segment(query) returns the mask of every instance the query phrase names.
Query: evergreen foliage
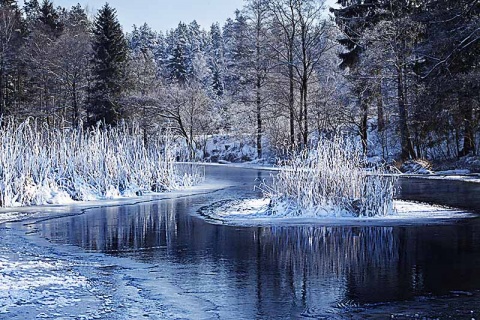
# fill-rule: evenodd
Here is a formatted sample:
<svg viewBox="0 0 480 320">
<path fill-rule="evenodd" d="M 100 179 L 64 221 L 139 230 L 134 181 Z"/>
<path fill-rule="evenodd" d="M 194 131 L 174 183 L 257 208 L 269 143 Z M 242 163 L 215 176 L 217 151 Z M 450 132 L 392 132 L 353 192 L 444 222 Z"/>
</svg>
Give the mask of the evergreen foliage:
<svg viewBox="0 0 480 320">
<path fill-rule="evenodd" d="M 479 84 L 480 45 L 479 24 L 480 6 L 476 0 L 423 0 L 419 1 L 367 0 L 339 0 L 333 12 L 335 21 L 328 21 L 322 11 L 322 1 L 306 0 L 250 0 L 222 25 L 217 23 L 205 30 L 195 21 L 183 23 L 163 33 L 145 24 L 124 35 L 113 8 L 107 4 L 100 9 L 93 22 L 79 4 L 69 9 L 56 7 L 52 0 L 24 0 L 22 12 L 15 0 L 2 0 L 0 4 L 0 115 L 35 116 L 52 125 L 77 126 L 82 123 L 91 126 L 100 121 L 112 126 L 123 120 L 141 121 L 145 137 L 165 127 L 183 127 L 185 139 L 205 154 L 207 136 L 214 134 L 237 134 L 250 139 L 256 146 L 257 158 L 284 154 L 284 150 L 297 150 L 314 146 L 317 138 L 341 132 L 359 137 L 365 154 L 400 159 L 420 157 L 430 159 L 459 157 L 478 154 L 480 121 Z M 188 132 L 186 123 L 195 123 Z"/>
<path fill-rule="evenodd" d="M 121 116 L 120 97 L 124 88 L 122 88 L 124 75 L 124 68 L 127 57 L 127 44 L 121 27 L 116 16 L 116 11 L 106 3 L 100 10 L 95 20 L 93 28 L 93 48 L 94 56 L 92 62 L 92 83 L 90 89 L 88 124 L 92 125 L 99 121 L 101 121 L 108 125 L 114 125 L 120 120 Z"/>
</svg>

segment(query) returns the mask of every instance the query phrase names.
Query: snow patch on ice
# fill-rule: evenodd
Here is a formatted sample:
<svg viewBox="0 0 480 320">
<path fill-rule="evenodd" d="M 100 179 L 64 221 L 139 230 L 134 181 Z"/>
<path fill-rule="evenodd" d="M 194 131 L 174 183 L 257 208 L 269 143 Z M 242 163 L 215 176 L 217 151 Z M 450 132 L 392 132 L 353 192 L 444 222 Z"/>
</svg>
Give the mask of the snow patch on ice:
<svg viewBox="0 0 480 320">
<path fill-rule="evenodd" d="M 470 170 L 466 169 L 456 169 L 454 170 L 448 170 L 440 171 L 436 171 L 435 174 L 440 175 L 463 175 L 470 174 L 471 172 Z"/>
<path fill-rule="evenodd" d="M 480 183 L 480 175 L 476 174 L 475 175 L 451 174 L 442 174 L 437 172 L 436 174 L 428 175 L 429 176 L 421 175 L 404 175 L 407 177 L 411 176 L 411 177 L 424 179 L 437 180 L 443 180 L 456 181 L 474 183 Z"/>
</svg>

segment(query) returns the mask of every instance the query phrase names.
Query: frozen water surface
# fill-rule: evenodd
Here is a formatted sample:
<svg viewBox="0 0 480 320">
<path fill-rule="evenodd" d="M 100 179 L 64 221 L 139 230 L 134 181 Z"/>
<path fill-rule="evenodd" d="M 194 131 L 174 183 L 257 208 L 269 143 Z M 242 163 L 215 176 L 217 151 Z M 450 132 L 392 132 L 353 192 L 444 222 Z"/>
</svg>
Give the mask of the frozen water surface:
<svg viewBox="0 0 480 320">
<path fill-rule="evenodd" d="M 208 167 L 207 173 L 209 188 L 200 188 L 189 194 L 163 195 L 163 200 L 139 199 L 90 208 L 86 205 L 80 209 L 53 207 L 20 212 L 28 217 L 27 221 L 0 225 L 0 319 L 15 319 L 56 318 L 61 319 L 132 319 L 143 318 L 158 319 L 181 318 L 194 319 L 315 318 L 338 319 L 389 318 L 404 319 L 468 319 L 477 318 L 480 311 L 480 221 L 476 218 L 449 217 L 443 224 L 430 223 L 358 224 L 347 223 L 343 225 L 315 223 L 242 226 L 209 223 L 197 213 L 200 208 L 213 204 L 234 199 L 253 199 L 260 195 L 253 188 L 256 179 L 268 179 L 269 172 L 250 169 L 217 167 Z M 415 179 L 401 179 L 401 198 L 463 208 L 463 212 L 480 210 L 479 184 Z M 45 219 L 53 213 L 57 218 Z"/>
</svg>

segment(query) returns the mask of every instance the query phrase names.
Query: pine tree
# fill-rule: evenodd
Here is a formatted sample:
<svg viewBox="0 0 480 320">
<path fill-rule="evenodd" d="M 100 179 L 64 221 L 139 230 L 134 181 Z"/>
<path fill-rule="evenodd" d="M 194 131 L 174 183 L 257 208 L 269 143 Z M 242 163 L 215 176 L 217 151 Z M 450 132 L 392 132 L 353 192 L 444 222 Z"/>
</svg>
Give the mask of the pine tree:
<svg viewBox="0 0 480 320">
<path fill-rule="evenodd" d="M 92 85 L 90 89 L 90 95 L 88 113 L 89 113 L 88 124 L 92 125 L 98 121 L 102 121 L 108 125 L 115 125 L 120 118 L 120 110 L 119 101 L 122 91 L 122 81 L 124 77 L 124 69 L 127 56 L 127 44 L 121 27 L 116 16 L 116 11 L 106 3 L 99 11 L 94 23 L 93 31 L 94 35 L 93 44 L 94 57 L 92 61 L 93 66 L 92 71 Z"/>
<path fill-rule="evenodd" d="M 223 81 L 224 71 L 224 49 L 223 40 L 220 28 L 218 24 L 213 24 L 211 27 L 209 36 L 211 42 L 209 50 L 209 67 L 211 71 L 212 75 L 212 81 L 211 86 L 217 96 L 222 96 L 224 92 L 224 85 Z"/>
<path fill-rule="evenodd" d="M 408 62 L 412 47 L 408 45 L 416 35 L 414 31 L 414 24 L 409 20 L 411 12 L 416 6 L 408 1 L 378 0 L 367 0 L 363 2 L 352 0 L 337 0 L 342 7 L 338 9 L 331 9 L 335 16 L 335 21 L 345 36 L 338 41 L 347 49 L 339 55 L 342 60 L 341 67 L 350 69 L 350 77 L 354 86 L 353 92 L 357 97 L 359 107 L 362 114 L 359 129 L 365 152 L 366 150 L 368 111 L 368 107 L 371 103 L 374 95 L 381 94 L 373 91 L 376 86 L 369 77 L 363 75 L 361 71 L 369 62 L 364 59 L 365 53 L 375 46 L 379 49 L 381 54 L 390 56 L 387 60 L 393 61 L 393 65 L 387 72 L 395 71 L 391 78 L 396 78 L 396 93 L 398 112 L 398 125 L 400 133 L 401 154 L 400 159 L 405 160 L 416 157 L 408 121 L 408 76 L 411 71 Z M 378 68 L 388 70 L 387 63 L 381 63 Z M 379 125 L 381 120 L 379 115 Z"/>
<path fill-rule="evenodd" d="M 59 13 L 57 11 L 54 7 L 52 2 L 49 0 L 44 0 L 41 5 L 39 9 L 39 15 L 38 19 L 47 27 L 58 34 L 62 31 L 63 27 L 61 22 L 60 21 Z"/>
<path fill-rule="evenodd" d="M 188 79 L 191 74 L 191 58 L 190 60 L 187 44 L 187 26 L 183 23 L 179 23 L 177 28 L 171 35 L 171 39 L 169 56 L 168 60 L 167 65 L 169 72 L 169 81 L 184 84 Z"/>
<path fill-rule="evenodd" d="M 480 2 L 467 0 L 456 1 L 450 0 L 440 0 L 427 6 L 420 18 L 425 28 L 424 38 L 419 44 L 419 51 L 422 57 L 417 64 L 422 81 L 426 88 L 422 95 L 421 103 L 417 104 L 417 113 L 425 127 L 423 131 L 435 131 L 441 134 L 440 130 L 460 131 L 461 138 L 457 143 L 459 157 L 477 153 L 475 137 L 480 118 L 477 110 L 480 99 L 480 33 L 479 29 L 480 13 Z M 441 114 L 445 115 L 443 124 L 439 126 L 439 120 Z M 432 118 L 432 112 L 438 115 Z M 430 108 L 425 108 L 426 104 Z"/>
<path fill-rule="evenodd" d="M 146 50 L 153 52 L 157 46 L 158 37 L 157 33 L 153 31 L 147 23 L 144 23 L 142 26 L 138 27 L 135 25 L 132 27 L 134 28 L 132 32 L 128 34 L 127 39 L 130 50 L 136 53 Z"/>
<path fill-rule="evenodd" d="M 40 5 L 38 1 L 39 0 L 25 0 L 24 2 L 24 6 L 23 8 L 26 15 L 27 20 L 31 20 L 30 21 L 37 19 L 40 14 Z"/>
<path fill-rule="evenodd" d="M 248 25 L 247 19 L 238 9 L 235 13 L 235 20 L 228 19 L 223 29 L 224 53 L 226 68 L 228 71 L 224 77 L 225 85 L 226 90 L 236 96 L 246 84 L 251 81 L 247 66 L 251 63 L 252 55 L 251 56 L 252 50 L 249 35 L 251 31 Z"/>
<path fill-rule="evenodd" d="M 88 29 L 91 27 L 91 23 L 88 18 L 87 13 L 86 15 L 85 9 L 82 8 L 80 4 L 76 4 L 78 5 L 73 6 L 69 12 L 67 21 L 69 29 L 74 29 L 83 31 Z"/>
</svg>

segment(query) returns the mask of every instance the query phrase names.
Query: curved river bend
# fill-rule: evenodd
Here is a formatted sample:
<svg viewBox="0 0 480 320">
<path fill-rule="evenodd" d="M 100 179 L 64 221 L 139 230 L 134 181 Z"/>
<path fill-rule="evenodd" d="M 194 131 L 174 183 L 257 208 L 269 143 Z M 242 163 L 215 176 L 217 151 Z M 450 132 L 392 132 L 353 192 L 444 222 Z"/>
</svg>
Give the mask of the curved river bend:
<svg viewBox="0 0 480 320">
<path fill-rule="evenodd" d="M 326 226 L 318 225 L 243 227 L 209 224 L 195 214 L 200 207 L 219 200 L 258 196 L 253 187 L 256 179 L 268 179 L 270 172 L 264 171 L 214 166 L 207 166 L 208 182 L 223 181 L 231 186 L 205 195 L 194 195 L 182 198 L 115 207 L 92 209 L 82 215 L 48 220 L 37 223 L 39 234 L 53 242 L 78 246 L 89 252 L 99 252 L 149 265 L 148 275 L 142 275 L 141 286 L 146 299 L 161 299 L 174 293 L 178 304 L 184 304 L 191 310 L 183 314 L 186 318 L 231 318 L 240 319 L 269 318 L 299 318 L 304 317 L 336 319 L 391 318 L 439 318 L 472 319 L 480 315 L 480 219 L 455 220 L 437 225 L 408 224 L 392 226 Z M 401 179 L 401 198 L 444 204 L 480 212 L 480 186 L 472 183 L 417 179 Z M 141 281 L 132 275 L 132 282 Z"/>
</svg>

